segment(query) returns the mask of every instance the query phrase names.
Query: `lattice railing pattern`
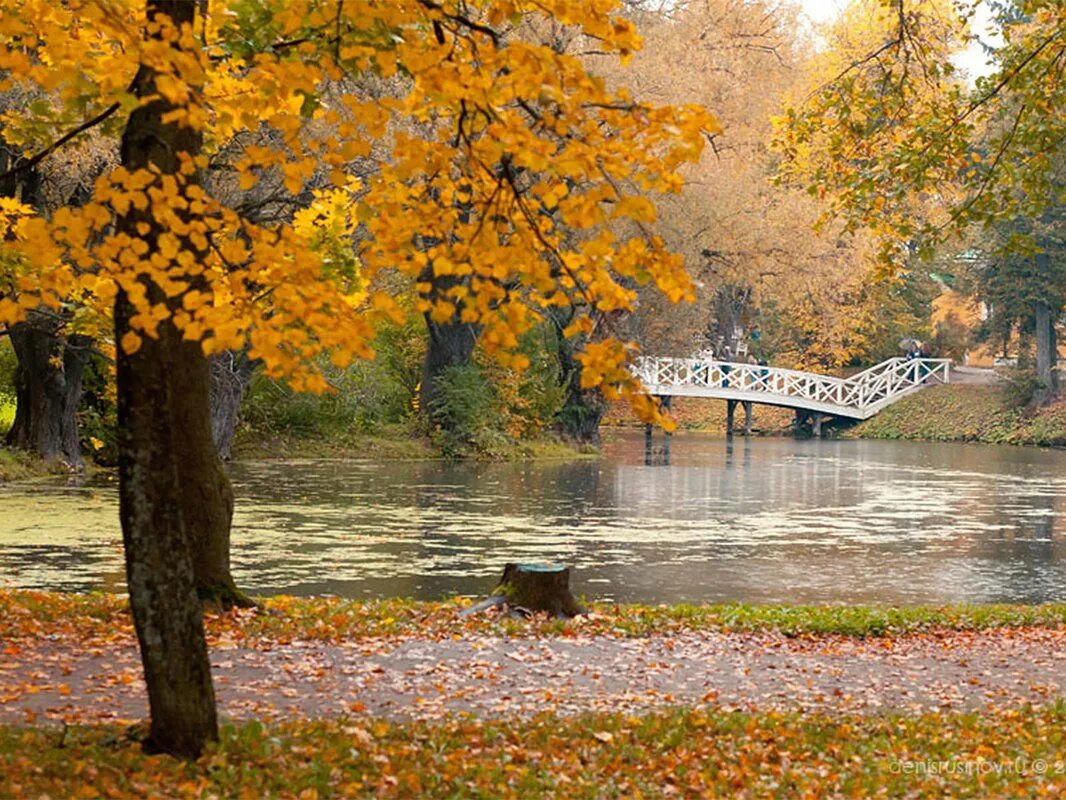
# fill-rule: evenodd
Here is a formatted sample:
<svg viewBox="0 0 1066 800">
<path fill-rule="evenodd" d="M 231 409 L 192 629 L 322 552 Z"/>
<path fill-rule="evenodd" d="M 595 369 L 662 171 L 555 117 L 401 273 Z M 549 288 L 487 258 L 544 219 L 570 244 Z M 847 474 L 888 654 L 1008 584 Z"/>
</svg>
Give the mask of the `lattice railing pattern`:
<svg viewBox="0 0 1066 800">
<path fill-rule="evenodd" d="M 814 404 L 835 406 L 854 412 L 854 416 L 865 417 L 901 396 L 930 383 L 948 383 L 950 376 L 950 361 L 946 359 L 890 359 L 848 378 L 843 378 L 775 367 L 727 362 L 698 358 L 666 358 L 644 357 L 636 362 L 634 372 L 653 394 L 671 394 L 670 389 L 685 388 L 688 395 L 723 396 L 746 394 L 769 395 L 776 401 L 788 399 Z"/>
</svg>

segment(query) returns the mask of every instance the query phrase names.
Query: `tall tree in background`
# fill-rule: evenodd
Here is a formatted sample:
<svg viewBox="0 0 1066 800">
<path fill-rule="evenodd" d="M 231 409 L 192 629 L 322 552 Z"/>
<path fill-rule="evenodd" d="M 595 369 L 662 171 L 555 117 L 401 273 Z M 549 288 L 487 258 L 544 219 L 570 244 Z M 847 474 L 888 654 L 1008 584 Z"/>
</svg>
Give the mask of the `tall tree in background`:
<svg viewBox="0 0 1066 800">
<path fill-rule="evenodd" d="M 17 362 L 14 379 L 16 396 L 16 416 L 5 440 L 8 445 L 33 452 L 45 460 L 58 460 L 72 467 L 82 467 L 82 457 L 77 412 L 82 393 L 82 381 L 92 348 L 92 337 L 69 330 L 74 315 L 66 308 L 55 310 L 43 307 L 28 311 L 23 320 L 2 330 L 9 336 Z M 22 207 L 42 213 L 47 207 L 44 194 L 42 169 L 40 165 L 26 165 L 17 150 L 0 140 L 0 174 L 8 174 L 0 183 L 0 197 L 5 197 Z M 9 283 L 0 265 L 0 291 L 13 294 L 18 288 Z"/>
<path fill-rule="evenodd" d="M 1023 0 L 993 5 L 995 31 L 1001 41 L 991 51 L 992 71 L 970 84 L 950 60 L 977 2 L 961 3 L 957 9 L 929 0 L 900 0 L 866 7 L 878 12 L 888 32 L 877 45 L 850 59 L 818 90 L 783 115 L 777 145 L 783 159 L 782 173 L 828 199 L 832 213 L 852 228 L 871 228 L 882 240 L 882 259 L 891 274 L 910 255 L 906 243 L 916 243 L 925 254 L 964 235 L 971 226 L 987 227 L 1024 219 L 1030 233 L 1008 237 L 1015 254 L 1028 252 L 1041 275 L 1054 276 L 1051 253 L 1039 244 L 1040 219 L 1064 200 L 1060 172 L 1066 124 L 1066 6 L 1057 0 Z M 1038 363 L 1050 388 L 1050 366 L 1054 364 L 1055 308 L 1038 303 L 1034 311 Z M 914 207 L 933 197 L 942 205 L 940 214 L 914 214 Z M 1052 296 L 1063 293 L 1060 283 Z M 999 259 L 1014 257 L 1003 251 Z"/>
<path fill-rule="evenodd" d="M 782 3 L 703 0 L 665 4 L 634 4 L 633 18 L 645 33 L 646 42 L 629 69 L 620 69 L 591 53 L 588 61 L 639 98 L 662 103 L 693 99 L 716 109 L 724 128 L 698 162 L 684 169 L 684 186 L 660 205 L 659 229 L 670 246 L 684 254 L 695 279 L 696 303 L 676 307 L 650 291 L 642 293 L 639 309 L 623 326 L 645 350 L 666 354 L 687 354 L 708 345 L 707 330 L 717 326 L 730 333 L 719 343 L 736 351 L 733 334 L 738 318 L 762 325 L 760 352 L 783 366 L 832 368 L 874 357 L 892 335 L 880 322 L 899 317 L 899 328 L 913 324 L 909 314 L 897 311 L 893 290 L 875 289 L 876 243 L 865 231 L 847 232 L 840 223 L 813 229 L 825 210 L 823 202 L 800 187 L 775 185 L 773 177 L 779 156 L 771 150 L 773 119 L 792 96 L 802 96 L 830 78 L 823 51 L 816 51 L 796 32 L 801 26 L 797 8 Z M 744 300 L 741 312 L 721 300 L 735 295 Z M 742 338 L 750 332 L 745 323 Z"/>
</svg>

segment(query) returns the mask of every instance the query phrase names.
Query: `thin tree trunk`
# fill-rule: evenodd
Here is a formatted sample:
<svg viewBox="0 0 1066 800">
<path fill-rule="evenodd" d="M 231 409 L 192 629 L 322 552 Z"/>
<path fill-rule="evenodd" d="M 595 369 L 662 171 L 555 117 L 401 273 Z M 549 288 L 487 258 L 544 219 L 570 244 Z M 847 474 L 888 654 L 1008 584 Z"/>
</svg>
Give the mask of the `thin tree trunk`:
<svg viewBox="0 0 1066 800">
<path fill-rule="evenodd" d="M 1036 375 L 1039 385 L 1034 394 L 1034 402 L 1039 406 L 1051 401 L 1058 394 L 1057 370 L 1057 348 L 1054 316 L 1047 302 L 1040 301 L 1035 304 L 1034 311 L 1035 325 Z"/>
<path fill-rule="evenodd" d="M 228 460 L 231 456 L 232 443 L 239 418 L 241 402 L 255 368 L 255 363 L 243 352 L 226 351 L 210 358 L 211 389 L 210 406 L 212 435 L 217 453 L 221 459 Z"/>
<path fill-rule="evenodd" d="M 201 493 L 209 506 L 222 496 L 217 474 L 204 475 L 196 491 L 184 489 L 192 470 L 207 461 L 203 448 L 215 459 L 208 418 L 208 377 L 206 360 L 195 343 L 185 343 L 169 319 L 159 325 L 157 338 L 143 336 L 139 349 L 129 355 L 119 346 L 117 369 L 119 443 L 120 509 L 130 600 L 148 691 L 151 721 L 146 747 L 189 758 L 198 756 L 206 742 L 218 737 L 215 701 L 187 520 L 191 497 Z M 121 164 L 132 172 L 153 167 L 163 175 L 178 173 L 181 153 L 195 155 L 201 150 L 201 133 L 161 119 L 172 107 L 159 96 L 131 113 L 121 144 Z M 118 230 L 145 241 L 154 252 L 162 229 L 150 214 L 133 210 L 118 221 Z M 192 25 L 197 6 L 183 0 L 147 0 L 147 17 L 169 16 L 175 25 Z M 119 291 L 115 309 L 116 342 L 133 329 L 131 319 L 135 312 L 125 291 Z M 134 81 L 135 94 L 141 98 L 157 95 L 154 69 L 143 65 Z M 141 277 L 151 303 L 177 305 L 181 297 L 169 299 L 147 276 Z"/>
<path fill-rule="evenodd" d="M 58 459 L 73 467 L 81 467 L 82 460 L 77 413 L 82 395 L 82 382 L 90 352 L 91 338 L 80 335 L 63 336 L 60 332 L 63 322 L 43 314 L 31 313 L 28 320 L 12 327 L 10 337 L 17 360 L 16 379 L 16 417 L 6 440 L 8 445 L 31 451 L 47 460 Z"/>
</svg>

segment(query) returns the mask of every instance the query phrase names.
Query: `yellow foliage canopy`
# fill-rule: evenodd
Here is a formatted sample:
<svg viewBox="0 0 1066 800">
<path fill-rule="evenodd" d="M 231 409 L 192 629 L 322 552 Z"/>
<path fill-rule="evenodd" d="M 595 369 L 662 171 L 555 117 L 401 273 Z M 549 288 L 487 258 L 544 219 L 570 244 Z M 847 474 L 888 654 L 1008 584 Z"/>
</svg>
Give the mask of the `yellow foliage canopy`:
<svg viewBox="0 0 1066 800">
<path fill-rule="evenodd" d="M 98 180 L 90 203 L 45 217 L 23 216 L 13 223 L 15 265 L 8 294 L 0 302 L 0 322 L 11 324 L 32 304 L 76 304 L 106 313 L 120 286 L 136 307 L 132 333 L 120 345 L 131 350 L 168 320 L 208 352 L 248 346 L 273 375 L 287 374 L 300 389 L 324 389 L 313 358 L 328 351 L 336 363 L 370 356 L 376 323 L 400 313 L 396 298 L 378 288 L 384 273 L 395 270 L 415 281 L 423 294 L 415 309 L 479 324 L 485 347 L 505 355 L 551 304 L 576 303 L 589 315 L 631 309 L 637 284 L 651 281 L 674 301 L 692 294 L 682 262 L 647 227 L 657 215 L 649 194 L 677 191 L 680 165 L 698 158 L 705 133 L 717 130 L 716 120 L 700 107 L 653 107 L 607 89 L 579 60 L 517 35 L 518 23 L 540 18 L 578 27 L 582 36 L 624 59 L 641 44 L 632 24 L 613 13 L 614 0 L 310 0 L 213 2 L 194 30 L 169 28 L 165 16 L 145 24 L 142 6 L 94 0 L 0 2 L 0 91 L 17 91 L 36 100 L 0 122 L 5 139 L 36 153 L 100 115 L 119 119 L 148 98 L 134 98 L 128 89 L 139 67 L 155 69 L 158 95 L 174 108 L 166 117 L 204 135 L 201 155 L 180 154 L 180 171 L 165 175 L 114 169 Z M 624 369 L 627 346 L 609 340 L 585 352 L 586 383 L 614 386 L 632 396 L 639 388 Z M 305 209 L 283 222 L 253 221 L 240 202 L 269 178 Z M 201 174 L 222 164 L 233 175 L 233 192 L 213 196 L 201 187 Z M 462 288 L 446 299 L 428 296 L 425 275 L 466 275 Z M 116 232 L 115 221 L 135 209 L 167 233 L 156 238 L 147 228 Z M 352 236 L 359 228 L 358 262 L 344 265 L 326 241 Z M 351 164 L 378 148 L 383 157 L 362 186 L 351 179 Z"/>
</svg>

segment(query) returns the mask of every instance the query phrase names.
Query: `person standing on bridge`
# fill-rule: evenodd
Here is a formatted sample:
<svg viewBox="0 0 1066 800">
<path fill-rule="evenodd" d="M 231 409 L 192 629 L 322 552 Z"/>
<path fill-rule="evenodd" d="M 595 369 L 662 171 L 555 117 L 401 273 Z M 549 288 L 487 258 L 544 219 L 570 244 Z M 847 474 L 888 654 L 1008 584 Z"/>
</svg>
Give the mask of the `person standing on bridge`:
<svg viewBox="0 0 1066 800">
<path fill-rule="evenodd" d="M 920 381 L 924 382 L 927 377 L 931 374 L 932 370 L 929 364 L 924 361 L 918 365 L 918 377 Z M 920 342 L 918 346 L 918 358 L 923 359 L 928 359 L 932 355 L 929 347 L 925 342 Z"/>
</svg>

